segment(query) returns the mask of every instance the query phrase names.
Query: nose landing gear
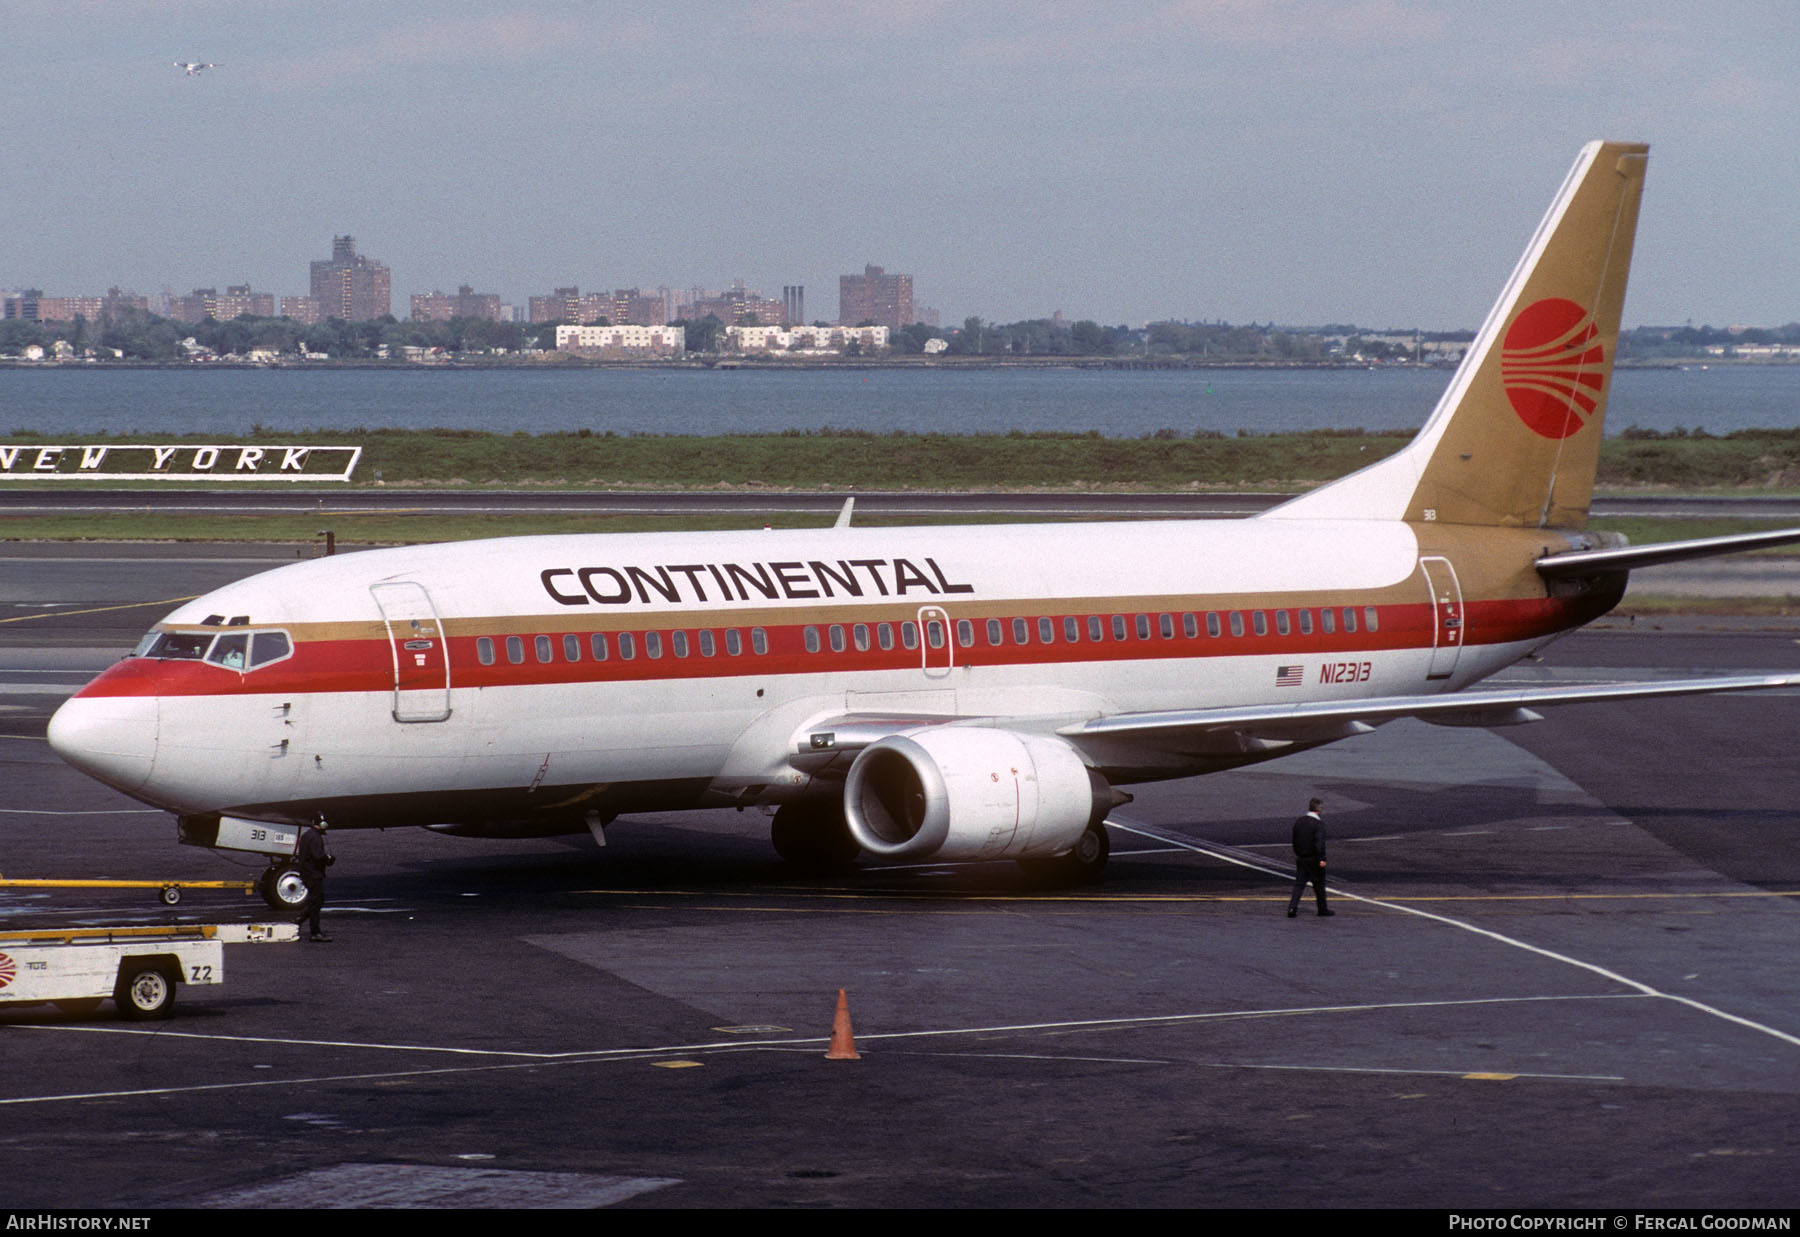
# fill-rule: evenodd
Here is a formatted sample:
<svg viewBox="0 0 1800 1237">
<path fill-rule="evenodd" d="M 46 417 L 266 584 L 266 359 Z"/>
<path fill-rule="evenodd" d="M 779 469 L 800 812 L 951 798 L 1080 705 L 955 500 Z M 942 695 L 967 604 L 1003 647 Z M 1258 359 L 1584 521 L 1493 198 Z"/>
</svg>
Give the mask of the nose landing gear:
<svg viewBox="0 0 1800 1237">
<path fill-rule="evenodd" d="M 269 906 L 278 911 L 298 912 L 308 901 L 312 894 L 311 883 L 297 865 L 291 861 L 273 862 L 262 874 L 257 883 L 258 889 Z"/>
</svg>

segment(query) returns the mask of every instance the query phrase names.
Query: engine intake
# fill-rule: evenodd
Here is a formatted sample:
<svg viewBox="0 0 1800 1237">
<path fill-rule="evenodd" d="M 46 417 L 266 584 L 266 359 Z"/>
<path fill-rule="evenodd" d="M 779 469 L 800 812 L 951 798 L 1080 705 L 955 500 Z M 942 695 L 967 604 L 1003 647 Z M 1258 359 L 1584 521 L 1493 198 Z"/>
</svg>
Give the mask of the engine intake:
<svg viewBox="0 0 1800 1237">
<path fill-rule="evenodd" d="M 1053 738 L 978 727 L 940 726 L 887 736 L 867 746 L 852 764 L 845 784 L 845 815 L 852 834 L 864 850 L 887 859 L 935 857 L 960 860 L 1045 857 L 1068 852 L 1091 824 L 1098 824 L 1117 799 L 1110 787 L 1066 742 Z"/>
</svg>

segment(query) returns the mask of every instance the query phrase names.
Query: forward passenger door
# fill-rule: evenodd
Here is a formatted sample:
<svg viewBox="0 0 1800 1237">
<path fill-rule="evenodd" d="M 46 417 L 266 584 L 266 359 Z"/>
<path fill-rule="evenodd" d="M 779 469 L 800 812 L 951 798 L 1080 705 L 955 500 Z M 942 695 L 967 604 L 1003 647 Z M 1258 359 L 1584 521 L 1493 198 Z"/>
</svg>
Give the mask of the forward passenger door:
<svg viewBox="0 0 1800 1237">
<path fill-rule="evenodd" d="M 393 658 L 395 684 L 392 714 L 396 722 L 408 723 L 444 721 L 451 715 L 447 642 L 430 596 L 422 585 L 413 581 L 387 581 L 370 586 L 386 626 Z"/>
</svg>

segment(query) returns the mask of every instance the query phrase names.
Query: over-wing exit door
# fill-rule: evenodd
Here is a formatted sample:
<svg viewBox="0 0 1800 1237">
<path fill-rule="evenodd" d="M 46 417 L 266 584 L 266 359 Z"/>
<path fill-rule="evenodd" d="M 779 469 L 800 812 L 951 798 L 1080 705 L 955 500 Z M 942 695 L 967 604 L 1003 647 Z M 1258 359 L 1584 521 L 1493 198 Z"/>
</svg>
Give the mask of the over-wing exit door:
<svg viewBox="0 0 1800 1237">
<path fill-rule="evenodd" d="M 955 653 L 949 616 L 943 608 L 936 606 L 920 607 L 917 614 L 923 672 L 927 678 L 940 679 L 949 675 L 953 669 Z"/>
</svg>

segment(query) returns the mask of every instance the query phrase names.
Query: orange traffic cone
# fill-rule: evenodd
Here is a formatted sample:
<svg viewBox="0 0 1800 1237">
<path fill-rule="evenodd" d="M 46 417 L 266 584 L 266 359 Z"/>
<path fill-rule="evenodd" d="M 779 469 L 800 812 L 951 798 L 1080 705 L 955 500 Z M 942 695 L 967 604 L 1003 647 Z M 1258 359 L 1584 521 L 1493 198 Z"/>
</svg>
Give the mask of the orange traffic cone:
<svg viewBox="0 0 1800 1237">
<path fill-rule="evenodd" d="M 860 1060 L 860 1055 L 855 1048 L 846 992 L 839 988 L 830 1044 L 825 1057 L 829 1060 Z"/>
</svg>

